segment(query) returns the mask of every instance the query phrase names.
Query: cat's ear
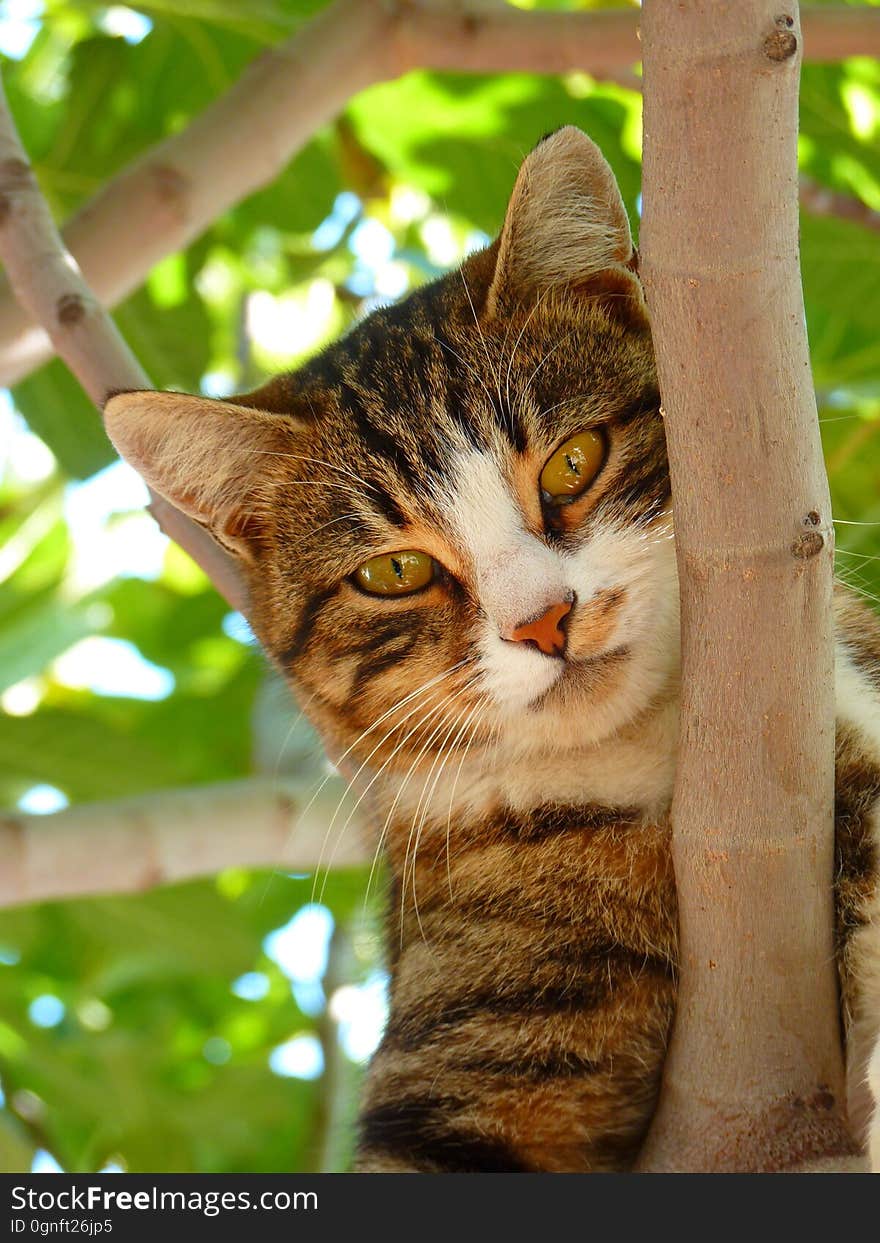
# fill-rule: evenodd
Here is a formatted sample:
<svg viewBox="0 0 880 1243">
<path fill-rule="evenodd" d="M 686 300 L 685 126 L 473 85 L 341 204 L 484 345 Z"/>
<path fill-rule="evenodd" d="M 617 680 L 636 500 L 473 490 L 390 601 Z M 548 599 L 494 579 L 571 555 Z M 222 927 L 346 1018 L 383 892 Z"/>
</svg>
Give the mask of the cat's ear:
<svg viewBox="0 0 880 1243">
<path fill-rule="evenodd" d="M 635 272 L 636 262 L 628 219 L 613 172 L 597 146 L 581 130 L 569 125 L 544 138 L 522 164 L 510 200 L 498 246 L 496 266 L 486 305 L 491 313 L 511 302 L 530 301 L 551 288 L 564 285 L 593 294 L 608 294 L 609 306 L 615 298 L 634 305 L 621 305 L 622 312 L 643 308 L 642 290 Z"/>
<path fill-rule="evenodd" d="M 236 555 L 251 560 L 272 499 L 273 459 L 293 452 L 296 435 L 296 420 L 229 402 L 169 392 L 137 391 L 113 394 L 104 406 L 106 432 L 122 457 L 143 477 L 151 489 L 210 530 L 217 540 Z"/>
</svg>

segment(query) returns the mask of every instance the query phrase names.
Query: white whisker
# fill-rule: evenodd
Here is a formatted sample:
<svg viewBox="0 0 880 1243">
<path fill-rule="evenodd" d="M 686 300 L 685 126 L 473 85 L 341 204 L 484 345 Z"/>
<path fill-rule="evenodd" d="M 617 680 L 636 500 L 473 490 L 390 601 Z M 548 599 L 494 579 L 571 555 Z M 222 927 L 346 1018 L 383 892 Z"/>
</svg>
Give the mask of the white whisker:
<svg viewBox="0 0 880 1243">
<path fill-rule="evenodd" d="M 428 817 L 436 788 L 456 745 L 461 735 L 462 729 L 466 729 L 475 714 L 481 712 L 485 705 L 485 701 L 480 699 L 471 709 L 451 746 L 445 747 L 449 734 L 444 739 L 437 757 L 427 778 L 423 792 L 424 805 L 415 836 L 411 869 L 412 877 L 413 906 L 417 921 L 424 940 L 424 934 L 418 907 L 417 888 L 416 858 L 423 829 Z M 428 791 L 427 786 L 434 768 L 442 755 L 442 761 Z M 453 730 L 464 714 L 458 716 L 453 724 Z M 419 815 L 419 808 L 417 807 L 414 822 Z M 403 888 L 405 893 L 405 878 Z"/>
<path fill-rule="evenodd" d="M 525 392 L 529 391 L 532 382 L 535 376 L 538 372 L 555 352 L 571 338 L 578 330 L 573 329 L 553 345 L 551 349 L 547 351 L 543 357 L 530 374 L 523 388 Z"/>
<path fill-rule="evenodd" d="M 447 876 L 450 898 L 453 898 L 450 851 L 451 825 L 454 801 L 466 758 L 477 735 L 477 730 L 483 715 L 492 702 L 487 699 L 483 706 L 482 712 L 475 722 L 471 737 L 465 747 L 458 766 L 451 790 L 448 808 L 445 840 L 446 850 Z"/>
<path fill-rule="evenodd" d="M 329 467 L 331 471 L 343 473 L 369 490 L 376 492 L 378 489 L 360 476 L 346 467 L 338 464 L 334 464 L 322 459 L 318 459 L 307 456 L 268 450 L 257 450 L 262 454 Z"/>
<path fill-rule="evenodd" d="M 464 659 L 442 672 L 395 703 L 361 733 L 336 761 L 337 765 L 342 764 L 351 753 L 372 731 L 380 726 L 391 716 L 415 698 L 453 673 L 468 662 Z M 320 782 L 306 805 L 299 814 L 288 832 L 284 845 L 288 844 L 291 837 L 307 814 L 330 780 L 337 775 L 337 771 L 330 771 Z"/>
<path fill-rule="evenodd" d="M 413 821 L 408 837 L 401 877 L 400 934 L 401 946 L 403 943 L 403 932 L 406 902 L 405 901 L 409 859 L 415 825 Z M 394 807 L 403 789 L 436 736 L 446 723 L 444 719 L 432 732 L 422 747 L 411 766 L 395 800 Z M 415 813 L 418 814 L 424 792 L 424 787 Z M 431 770 L 436 762 L 435 757 Z M 442 743 L 440 749 L 442 753 Z"/>
<path fill-rule="evenodd" d="M 492 362 L 479 319 L 477 315 L 462 267 L 459 272 L 475 324 L 479 336 L 490 374 L 494 373 L 495 382 L 499 405 L 503 405 L 500 388 L 500 374 L 493 366 Z"/>
<path fill-rule="evenodd" d="M 417 825 L 412 865 L 413 873 L 413 895 L 415 903 L 415 858 L 422 830 L 429 814 L 431 802 L 438 781 L 445 767 L 448 757 L 455 745 L 454 739 L 447 751 L 447 745 L 458 726 L 460 738 L 460 728 L 459 724 L 465 716 L 465 726 L 482 704 L 482 698 L 469 708 L 467 704 L 455 717 L 440 744 L 435 757 L 427 774 L 413 817 L 413 828 Z M 406 864 L 404 868 L 403 885 L 404 890 L 406 881 Z M 435 768 L 437 770 L 432 783 Z"/>
<path fill-rule="evenodd" d="M 544 290 L 536 300 L 533 306 L 521 328 L 516 341 L 511 352 L 508 362 L 505 385 L 505 390 L 508 409 L 510 405 L 510 385 L 511 371 L 517 350 L 526 331 L 533 317 L 539 308 L 544 298 L 547 296 L 548 290 Z"/>
<path fill-rule="evenodd" d="M 363 515 L 355 512 L 350 512 L 338 516 L 323 523 L 306 533 L 306 537 L 310 537 L 331 526 L 346 519 L 360 519 L 359 525 L 363 528 L 368 527 L 369 523 L 363 520 Z"/>
<path fill-rule="evenodd" d="M 494 401 L 491 393 L 477 370 L 473 367 L 447 343 L 435 337 L 435 339 L 439 345 L 459 361 L 473 376 L 483 389 L 490 403 L 494 406 Z"/>
<path fill-rule="evenodd" d="M 385 734 L 362 762 L 350 780 L 335 810 L 325 833 L 316 867 L 315 879 L 313 883 L 313 896 L 325 849 L 337 817 L 345 800 L 361 773 L 375 754 L 395 732 L 405 724 L 414 714 L 425 706 L 417 703 L 397 722 Z M 357 744 L 383 720 L 419 695 L 436 688 L 437 684 L 467 663 L 466 659 L 446 671 L 446 673 L 422 686 L 419 690 L 406 697 L 381 717 L 378 722 L 362 733 L 359 737 L 337 762 L 337 768 Z"/>
<path fill-rule="evenodd" d="M 419 761 L 436 734 L 442 726 L 443 722 L 434 730 L 410 767 L 397 793 L 381 830 L 374 855 L 368 879 L 365 897 L 365 904 L 368 899 L 376 866 L 395 810 L 405 787 Z M 448 698 L 442 706 L 446 706 L 460 694 L 472 688 L 478 680 L 479 674 L 472 678 L 457 692 Z M 405 892 L 405 878 L 402 885 L 402 892 Z"/>
<path fill-rule="evenodd" d="M 435 715 L 440 712 L 453 700 L 469 688 L 472 682 L 466 682 L 463 686 L 429 709 L 396 745 L 379 767 L 357 799 L 339 833 L 326 868 L 324 885 L 326 886 L 326 877 L 332 869 L 332 864 L 341 841 L 358 808 L 372 787 L 412 735 L 422 728 Z M 375 754 L 387 740 L 419 708 L 416 708 L 389 731 L 363 763 L 355 774 L 338 805 L 325 835 L 325 843 L 346 797 L 352 789 L 357 778 Z"/>
</svg>

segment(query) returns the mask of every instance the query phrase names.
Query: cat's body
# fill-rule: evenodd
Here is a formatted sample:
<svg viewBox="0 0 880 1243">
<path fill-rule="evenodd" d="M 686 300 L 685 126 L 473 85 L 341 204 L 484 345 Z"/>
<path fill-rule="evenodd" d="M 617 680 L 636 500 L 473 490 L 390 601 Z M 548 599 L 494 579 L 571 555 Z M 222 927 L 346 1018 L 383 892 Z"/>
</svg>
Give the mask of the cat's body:
<svg viewBox="0 0 880 1243">
<path fill-rule="evenodd" d="M 431 811 L 418 806 L 425 780 L 414 780 L 412 798 L 388 831 L 395 876 L 409 872 L 404 919 L 400 918 L 402 895 L 396 892 L 387 932 L 394 958 L 391 1021 L 373 1064 L 363 1119 L 363 1168 L 601 1170 L 625 1168 L 635 1158 L 652 1114 L 675 1000 L 676 907 L 668 821 L 677 738 L 677 706 L 674 697 L 611 741 L 579 750 L 577 766 L 562 756 L 539 763 L 516 747 L 466 758 L 459 776 L 457 760 L 431 790 Z M 880 1032 L 880 917 L 875 864 L 880 843 L 880 646 L 875 619 L 841 592 L 838 598 L 838 718 L 835 895 L 838 963 L 847 1046 L 852 1121 L 864 1136 L 869 1105 L 863 1082 L 868 1058 Z M 416 861 L 404 858 L 413 823 L 422 824 Z"/>
<path fill-rule="evenodd" d="M 668 821 L 677 745 L 678 591 L 665 443 L 648 324 L 633 263 L 628 224 L 609 170 L 587 139 L 565 129 L 543 143 L 523 165 L 500 240 L 454 274 L 371 318 L 300 371 L 230 404 L 165 394 L 121 394 L 106 408 L 110 435 L 156 489 L 200 520 L 241 557 L 250 585 L 254 628 L 373 813 L 393 875 L 388 925 L 392 1016 L 367 1080 L 358 1163 L 361 1170 L 603 1170 L 630 1166 L 652 1115 L 675 1001 L 676 913 Z M 838 598 L 837 954 L 855 1125 L 867 1136 L 866 1066 L 880 1030 L 880 898 L 877 887 L 880 780 L 880 626 L 842 590 Z"/>
</svg>

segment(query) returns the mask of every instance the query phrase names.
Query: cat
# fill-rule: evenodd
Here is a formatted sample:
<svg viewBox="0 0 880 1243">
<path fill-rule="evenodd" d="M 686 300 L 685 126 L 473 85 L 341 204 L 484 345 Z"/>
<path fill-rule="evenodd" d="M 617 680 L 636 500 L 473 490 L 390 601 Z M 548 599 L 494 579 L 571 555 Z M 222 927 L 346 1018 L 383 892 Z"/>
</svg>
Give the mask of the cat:
<svg viewBox="0 0 880 1243">
<path fill-rule="evenodd" d="M 377 822 L 393 879 L 387 926 L 392 990 L 389 1022 L 368 1073 L 356 1165 L 361 1171 L 605 1171 L 631 1168 L 652 1116 L 676 997 L 676 909 L 668 817 L 676 756 L 679 659 L 678 593 L 670 487 L 651 336 L 626 214 L 611 169 L 589 138 L 569 126 L 542 140 L 520 168 L 499 238 L 453 273 L 372 315 L 300 369 L 227 401 L 153 392 L 117 394 L 106 403 L 106 427 L 118 450 L 158 492 L 207 527 L 240 561 L 249 583 L 252 626 L 342 766 L 353 767 Z M 862 1139 L 869 1130 L 862 1085 L 880 1026 L 880 900 L 876 886 L 880 745 L 880 626 L 854 596 L 837 591 L 837 775 L 836 942 L 850 1091 Z M 879 1052 L 872 1063 L 874 1094 L 880 1086 Z"/>
</svg>

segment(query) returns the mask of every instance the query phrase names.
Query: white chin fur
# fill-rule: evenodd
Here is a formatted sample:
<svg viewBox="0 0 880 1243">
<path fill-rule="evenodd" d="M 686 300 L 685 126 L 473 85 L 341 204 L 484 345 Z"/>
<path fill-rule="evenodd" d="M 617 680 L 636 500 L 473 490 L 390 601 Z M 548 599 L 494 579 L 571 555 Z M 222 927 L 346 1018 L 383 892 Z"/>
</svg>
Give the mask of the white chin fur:
<svg viewBox="0 0 880 1243">
<path fill-rule="evenodd" d="M 488 629 L 481 642 L 482 686 L 505 716 L 516 717 L 543 695 L 558 681 L 562 671 L 562 662 L 547 657 L 531 647 L 505 641 L 497 632 Z"/>
</svg>

